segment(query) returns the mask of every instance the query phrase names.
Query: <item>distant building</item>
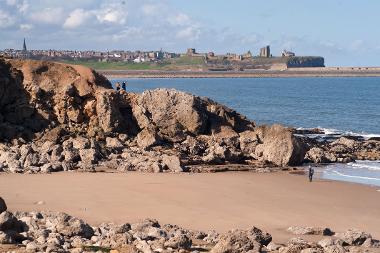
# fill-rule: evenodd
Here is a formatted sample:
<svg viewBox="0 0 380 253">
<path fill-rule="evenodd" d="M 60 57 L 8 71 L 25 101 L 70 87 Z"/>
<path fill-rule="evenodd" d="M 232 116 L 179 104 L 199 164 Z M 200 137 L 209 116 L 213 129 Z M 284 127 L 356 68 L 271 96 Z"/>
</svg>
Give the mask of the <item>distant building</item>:
<svg viewBox="0 0 380 253">
<path fill-rule="evenodd" d="M 26 41 L 24 37 L 23 44 L 23 48 L 20 54 L 20 58 L 24 59 L 28 59 L 30 55 L 29 54 L 28 49 L 27 51 Z"/>
<path fill-rule="evenodd" d="M 294 54 L 296 53 L 292 52 L 286 50 L 283 50 L 282 53 L 282 57 L 293 57 L 296 55 Z"/>
<path fill-rule="evenodd" d="M 189 48 L 188 47 L 187 52 L 186 54 L 189 56 L 192 56 L 196 54 L 196 50 L 193 48 Z"/>
<path fill-rule="evenodd" d="M 268 46 L 264 47 L 260 49 L 260 53 L 259 56 L 262 57 L 268 58 L 271 57 L 270 48 L 269 44 Z"/>
</svg>

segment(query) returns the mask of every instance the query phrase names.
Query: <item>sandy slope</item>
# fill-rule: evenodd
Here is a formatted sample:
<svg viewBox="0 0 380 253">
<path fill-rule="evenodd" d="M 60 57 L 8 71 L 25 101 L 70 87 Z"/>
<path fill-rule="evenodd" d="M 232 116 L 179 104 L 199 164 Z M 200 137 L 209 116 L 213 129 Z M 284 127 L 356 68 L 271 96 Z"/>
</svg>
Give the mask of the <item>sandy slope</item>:
<svg viewBox="0 0 380 253">
<path fill-rule="evenodd" d="M 178 224 L 188 228 L 205 230 L 214 229 L 221 232 L 238 227 L 245 228 L 252 224 L 272 233 L 276 241 L 283 241 L 291 236 L 284 231 L 290 225 L 328 226 L 336 231 L 342 231 L 353 227 L 365 230 L 380 238 L 380 192 L 375 188 L 359 185 L 327 181 L 317 181 L 309 184 L 304 176 L 289 175 L 284 173 L 272 174 L 257 174 L 246 172 L 244 173 L 195 174 L 144 174 L 140 173 L 112 174 L 98 173 L 94 174 L 68 173 L 57 173 L 49 175 L 30 175 L 0 174 L 0 196 L 4 197 L 11 210 L 44 210 L 63 211 L 86 220 L 93 224 L 109 221 L 118 222 L 131 222 L 148 217 L 156 218 L 162 223 Z M 39 201 L 44 201 L 43 206 L 35 203 Z"/>
</svg>

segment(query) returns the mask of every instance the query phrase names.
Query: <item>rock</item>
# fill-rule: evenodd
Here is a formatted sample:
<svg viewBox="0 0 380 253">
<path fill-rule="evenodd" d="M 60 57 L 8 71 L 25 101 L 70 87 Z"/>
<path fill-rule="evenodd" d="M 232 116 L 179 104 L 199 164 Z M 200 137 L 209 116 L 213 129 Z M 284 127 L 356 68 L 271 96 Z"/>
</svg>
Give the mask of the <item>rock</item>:
<svg viewBox="0 0 380 253">
<path fill-rule="evenodd" d="M 190 249 L 192 244 L 192 241 L 187 235 L 183 234 L 178 234 L 170 238 L 169 239 L 169 240 L 165 242 L 164 246 L 167 247 L 169 247 L 175 249 Z"/>
<path fill-rule="evenodd" d="M 344 246 L 338 245 L 329 245 L 331 246 L 327 246 L 323 248 L 323 251 L 326 253 L 343 253 L 348 252 L 342 247 Z"/>
<path fill-rule="evenodd" d="M 118 138 L 114 138 L 108 137 L 106 139 L 106 147 L 112 149 L 122 149 L 124 146 Z"/>
<path fill-rule="evenodd" d="M 42 173 L 50 173 L 52 170 L 52 165 L 50 163 L 46 163 L 48 164 L 45 164 L 40 168 Z"/>
<path fill-rule="evenodd" d="M 312 147 L 307 153 L 305 157 L 307 159 L 313 162 L 314 163 L 327 163 L 336 162 L 337 160 L 337 159 L 332 153 L 325 151 L 321 148 L 317 147 Z"/>
<path fill-rule="evenodd" d="M 90 148 L 88 149 L 81 149 L 79 152 L 80 157 L 82 162 L 87 165 L 95 164 L 98 161 L 97 156 L 97 152 L 94 148 Z"/>
<path fill-rule="evenodd" d="M 266 161 L 270 162 L 279 166 L 284 166 L 288 165 L 293 166 L 299 165 L 303 162 L 307 149 L 305 145 L 297 138 L 294 136 L 290 130 L 282 126 L 278 125 L 274 125 L 270 127 L 264 126 L 259 128 L 255 130 L 261 144 L 257 145 L 255 152 L 255 155 L 259 158 Z"/>
<path fill-rule="evenodd" d="M 239 140 L 241 149 L 245 154 L 249 155 L 254 156 L 255 151 L 256 147 L 259 143 L 259 140 L 257 134 L 253 131 L 245 131 L 241 133 L 240 134 Z"/>
<path fill-rule="evenodd" d="M 70 216 L 66 214 L 62 213 L 50 220 L 50 226 L 54 228 L 57 232 L 65 236 L 80 236 L 89 239 L 93 236 L 94 232 L 92 228 L 87 224 L 81 220 Z"/>
<path fill-rule="evenodd" d="M 325 251 L 321 248 L 308 248 L 301 250 L 301 252 L 299 253 L 322 253 Z"/>
<path fill-rule="evenodd" d="M 337 140 L 331 143 L 332 146 L 338 145 L 342 145 L 350 149 L 352 149 L 356 146 L 357 142 L 358 141 L 344 137 L 342 137 Z"/>
<path fill-rule="evenodd" d="M 365 232 L 355 229 L 350 229 L 346 231 L 346 232 L 338 234 L 336 236 L 341 239 L 348 245 L 359 246 L 363 244 L 367 239 L 372 239 L 372 236 L 369 234 Z"/>
<path fill-rule="evenodd" d="M 17 219 L 13 216 L 13 214 L 7 211 L 3 211 L 0 215 L 0 231 L 12 230 L 16 224 L 17 223 Z"/>
<path fill-rule="evenodd" d="M 161 142 L 161 138 L 160 137 L 156 132 L 155 130 L 151 129 L 147 128 L 149 129 L 143 129 L 142 132 L 141 130 L 137 136 L 137 143 L 140 148 L 146 149 L 156 145 L 160 143 Z"/>
<path fill-rule="evenodd" d="M 5 211 L 7 210 L 7 206 L 3 198 L 0 197 L 0 214 Z"/>
<path fill-rule="evenodd" d="M 228 232 L 228 233 L 221 236 L 218 243 L 212 248 L 210 252 L 215 253 L 223 252 L 227 253 L 229 252 L 233 253 L 246 252 L 260 252 L 262 245 L 268 245 L 272 239 L 270 235 L 254 227 L 248 230 L 233 230 Z"/>
<path fill-rule="evenodd" d="M 293 234 L 298 235 L 319 235 L 330 236 L 334 234 L 329 228 L 310 227 L 304 227 L 296 226 L 292 226 L 287 229 L 287 231 Z"/>
<path fill-rule="evenodd" d="M 184 170 L 184 169 L 181 165 L 181 163 L 179 157 L 174 155 L 168 156 L 170 155 L 163 155 L 162 158 L 162 163 L 164 167 L 173 172 L 183 172 Z"/>
<path fill-rule="evenodd" d="M 29 242 L 26 246 L 25 250 L 28 252 L 36 252 L 38 249 L 38 247 L 36 243 L 34 242 Z"/>
<path fill-rule="evenodd" d="M 166 140 L 173 142 L 180 142 L 186 139 L 187 134 L 199 135 L 200 134 L 210 133 L 215 130 L 217 131 L 222 125 L 230 126 L 237 132 L 241 132 L 249 129 L 253 129 L 254 124 L 235 112 L 212 101 L 171 89 L 155 89 L 157 90 L 145 91 L 140 95 L 133 97 L 131 100 L 133 115 L 141 130 L 154 125 L 158 129 L 158 134 Z"/>
<path fill-rule="evenodd" d="M 267 250 L 271 251 L 275 251 L 280 250 L 278 249 L 282 247 L 282 246 L 273 242 L 270 242 L 266 247 Z"/>
</svg>

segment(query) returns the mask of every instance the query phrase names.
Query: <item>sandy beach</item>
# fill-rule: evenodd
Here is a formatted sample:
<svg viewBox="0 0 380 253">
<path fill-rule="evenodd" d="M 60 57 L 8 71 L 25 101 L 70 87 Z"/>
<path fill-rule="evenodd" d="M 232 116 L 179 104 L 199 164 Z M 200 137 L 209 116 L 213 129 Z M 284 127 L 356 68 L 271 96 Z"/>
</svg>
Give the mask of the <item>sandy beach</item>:
<svg viewBox="0 0 380 253">
<path fill-rule="evenodd" d="M 98 173 L 94 174 L 82 173 L 63 173 L 31 175 L 0 174 L 0 194 L 7 202 L 9 209 L 13 211 L 24 211 L 41 210 L 62 211 L 81 218 L 92 224 L 98 224 L 102 222 L 132 222 L 149 217 L 157 219 L 162 223 L 177 224 L 187 228 L 205 230 L 214 229 L 221 232 L 234 228 L 246 228 L 253 225 L 266 230 L 274 236 L 274 241 L 283 242 L 292 236 L 285 231 L 287 227 L 295 225 L 310 226 L 326 226 L 338 232 L 351 228 L 357 228 L 370 232 L 376 238 L 380 238 L 380 193 L 377 188 L 362 185 L 320 180 L 310 183 L 304 176 L 281 173 L 259 174 L 244 172 L 241 173 L 191 174 Z M 43 200 L 43 204 L 36 203 Z"/>
</svg>

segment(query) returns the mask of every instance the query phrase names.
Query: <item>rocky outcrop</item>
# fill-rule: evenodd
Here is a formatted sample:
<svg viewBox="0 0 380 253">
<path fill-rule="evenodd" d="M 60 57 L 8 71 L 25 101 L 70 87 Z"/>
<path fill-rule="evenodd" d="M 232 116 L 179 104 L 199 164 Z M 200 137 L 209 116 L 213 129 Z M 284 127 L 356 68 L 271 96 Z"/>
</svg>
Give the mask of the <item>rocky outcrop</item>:
<svg viewBox="0 0 380 253">
<path fill-rule="evenodd" d="M 265 168 L 269 166 L 290 166 L 303 164 L 304 160 L 318 163 L 331 162 L 348 162 L 357 159 L 380 159 L 380 142 L 376 140 L 360 141 L 344 138 L 331 143 L 318 143 L 295 135 L 294 131 L 279 125 L 267 126 L 257 126 L 251 121 L 234 111 L 209 99 L 170 89 L 159 89 L 146 91 L 141 94 L 114 91 L 106 79 L 88 68 L 57 63 L 25 60 L 0 59 L 0 171 L 20 173 L 48 173 L 57 171 L 76 170 L 93 171 L 97 169 L 105 170 L 111 168 L 121 171 L 169 172 L 192 171 L 188 166 L 235 164 L 258 166 Z"/>
<path fill-rule="evenodd" d="M 19 137 L 30 139 L 35 134 L 53 126 L 60 125 L 73 132 L 81 132 L 95 135 L 98 131 L 109 133 L 121 128 L 122 121 L 117 102 L 117 94 L 113 91 L 110 83 L 103 77 L 88 68 L 49 62 L 17 60 L 0 60 L 0 116 L 1 120 L 0 125 L 0 139 L 6 139 L 10 140 Z"/>
<path fill-rule="evenodd" d="M 263 252 L 315 253 L 332 252 L 379 252 L 380 242 L 372 238 L 370 234 L 357 230 L 349 230 L 334 237 L 329 235 L 318 242 L 309 242 L 301 238 L 292 238 L 285 244 L 278 244 L 272 241 L 272 236 L 255 227 L 244 230 L 240 229 L 231 230 L 224 234 L 220 234 L 214 231 L 205 232 L 185 229 L 176 225 L 168 224 L 162 225 L 155 219 L 146 219 L 132 224 L 126 223 L 122 224 L 104 223 L 97 226 L 92 226 L 84 221 L 64 213 L 46 212 L 15 212 L 1 211 L 0 216 L 0 252 L 5 244 L 15 244 L 23 252 L 92 252 L 96 250 L 103 252 L 199 252 L 228 253 Z M 320 231 L 315 228 L 305 228 L 309 231 Z M 301 231 L 303 227 L 299 227 L 293 231 Z"/>
</svg>

